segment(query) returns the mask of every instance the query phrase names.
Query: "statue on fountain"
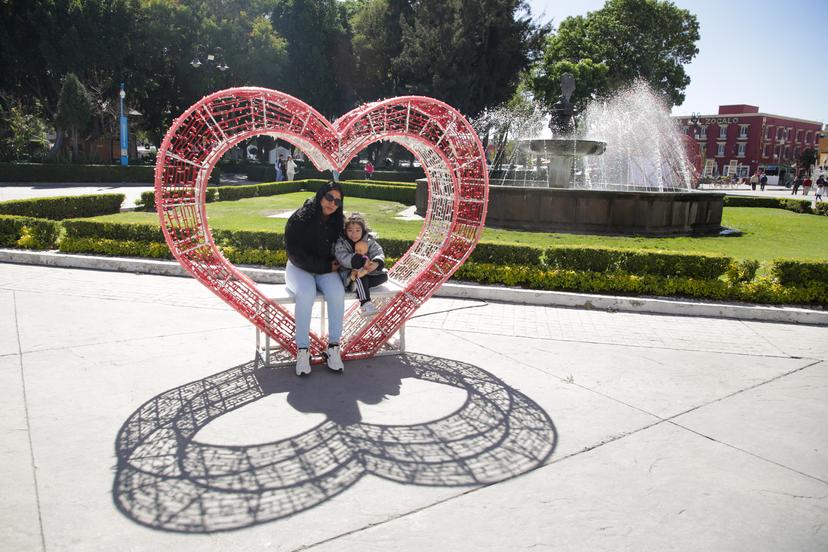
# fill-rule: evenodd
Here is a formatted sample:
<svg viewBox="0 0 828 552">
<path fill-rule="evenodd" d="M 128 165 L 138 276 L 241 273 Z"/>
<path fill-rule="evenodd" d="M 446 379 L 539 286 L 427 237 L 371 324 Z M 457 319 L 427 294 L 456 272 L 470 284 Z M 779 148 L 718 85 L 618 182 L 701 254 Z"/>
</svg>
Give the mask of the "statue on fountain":
<svg viewBox="0 0 828 552">
<path fill-rule="evenodd" d="M 550 114 L 550 118 L 549 127 L 552 132 L 570 136 L 575 130 L 574 108 L 570 100 L 575 88 L 575 78 L 571 73 L 567 72 L 561 75 L 560 81 L 562 94 L 560 100 L 555 103 Z"/>
</svg>

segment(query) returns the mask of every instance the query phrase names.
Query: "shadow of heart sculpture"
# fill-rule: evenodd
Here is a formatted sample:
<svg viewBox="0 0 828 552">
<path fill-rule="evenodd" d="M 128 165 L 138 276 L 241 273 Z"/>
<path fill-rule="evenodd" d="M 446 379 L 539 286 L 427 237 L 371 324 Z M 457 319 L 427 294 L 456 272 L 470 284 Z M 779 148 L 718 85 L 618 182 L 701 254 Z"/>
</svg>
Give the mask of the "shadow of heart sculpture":
<svg viewBox="0 0 828 552">
<path fill-rule="evenodd" d="M 306 379 L 295 378 L 290 370 L 270 370 L 250 362 L 164 392 L 145 403 L 125 421 L 116 439 L 117 468 L 112 495 L 118 509 L 132 520 L 155 529 L 186 533 L 203 533 L 232 530 L 276 520 L 313 508 L 347 490 L 366 474 L 409 485 L 454 487 L 484 485 L 508 479 L 541 466 L 552 455 L 558 438 L 552 420 L 534 401 L 480 368 L 457 361 L 415 354 L 352 363 L 345 385 L 332 385 L 329 378 L 343 378 L 322 373 Z M 325 421 L 284 439 L 247 445 L 223 445 L 199 441 L 197 433 L 220 417 L 267 397 L 282 395 L 297 412 L 324 414 Z M 408 377 L 465 392 L 465 401 L 453 411 L 436 413 L 434 420 L 406 425 L 386 425 L 362 422 L 357 403 L 376 404 L 394 400 Z"/>
</svg>

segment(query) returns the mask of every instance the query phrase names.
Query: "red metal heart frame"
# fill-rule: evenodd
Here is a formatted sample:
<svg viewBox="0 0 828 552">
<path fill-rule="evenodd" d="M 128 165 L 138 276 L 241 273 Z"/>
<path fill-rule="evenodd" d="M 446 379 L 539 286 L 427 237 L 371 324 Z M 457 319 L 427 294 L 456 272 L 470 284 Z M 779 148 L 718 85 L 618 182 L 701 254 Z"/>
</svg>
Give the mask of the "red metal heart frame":
<svg viewBox="0 0 828 552">
<path fill-rule="evenodd" d="M 346 313 L 342 344 L 344 359 L 370 358 L 463 263 L 480 239 L 487 211 L 488 177 L 483 149 L 477 135 L 463 116 L 445 103 L 427 97 L 401 97 L 363 105 L 339 118 L 333 125 L 307 104 L 289 95 L 270 89 L 246 87 L 219 91 L 200 100 L 173 122 L 158 153 L 155 176 L 155 201 L 165 238 L 174 256 L 189 273 L 295 356 L 295 319 L 288 309 L 263 295 L 254 282 L 235 268 L 216 247 L 207 220 L 205 206 L 206 187 L 211 171 L 225 152 L 241 141 L 263 133 L 289 142 L 300 148 L 319 170 L 342 170 L 358 152 L 377 140 L 391 140 L 411 151 L 424 168 L 429 184 L 428 210 L 420 234 L 411 247 L 389 271 L 389 278 L 404 290 L 391 298 L 376 300 L 380 313 L 368 321 L 358 316 L 354 306 Z M 311 354 L 318 359 L 327 345 L 324 340 L 311 332 Z"/>
</svg>

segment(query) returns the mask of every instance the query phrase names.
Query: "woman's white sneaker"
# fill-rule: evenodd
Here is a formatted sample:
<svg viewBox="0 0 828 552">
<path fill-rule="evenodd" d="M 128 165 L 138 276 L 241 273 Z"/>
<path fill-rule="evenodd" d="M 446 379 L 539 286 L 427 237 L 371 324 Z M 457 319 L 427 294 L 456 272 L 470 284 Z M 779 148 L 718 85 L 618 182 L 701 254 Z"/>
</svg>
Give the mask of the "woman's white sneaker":
<svg viewBox="0 0 828 552">
<path fill-rule="evenodd" d="M 297 377 L 298 376 L 306 375 L 311 373 L 310 358 L 308 349 L 299 349 L 297 352 L 297 360 L 295 369 Z"/>
<path fill-rule="evenodd" d="M 338 345 L 328 346 L 326 357 L 327 355 L 327 364 L 329 369 L 340 372 L 344 370 L 344 365 L 340 353 L 340 349 Z"/>
</svg>

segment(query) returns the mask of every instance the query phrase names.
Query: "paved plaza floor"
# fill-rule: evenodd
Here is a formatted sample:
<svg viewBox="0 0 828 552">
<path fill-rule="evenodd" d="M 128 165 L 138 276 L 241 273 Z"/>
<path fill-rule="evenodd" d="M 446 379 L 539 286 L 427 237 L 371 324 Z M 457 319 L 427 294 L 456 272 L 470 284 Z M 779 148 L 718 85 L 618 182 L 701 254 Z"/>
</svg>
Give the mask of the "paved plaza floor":
<svg viewBox="0 0 828 552">
<path fill-rule="evenodd" d="M 0 549 L 12 551 L 210 551 L 635 550 L 815 551 L 828 549 L 828 335 L 825 327 L 528 306 L 447 299 L 431 299 L 408 324 L 407 354 L 346 363 L 344 376 L 316 367 L 309 378 L 296 378 L 290 369 L 266 369 L 254 363 L 254 329 L 193 279 L 7 264 L 0 264 L 0 386 L 5 396 L 0 414 L 2 492 L 0 496 Z"/>
</svg>

